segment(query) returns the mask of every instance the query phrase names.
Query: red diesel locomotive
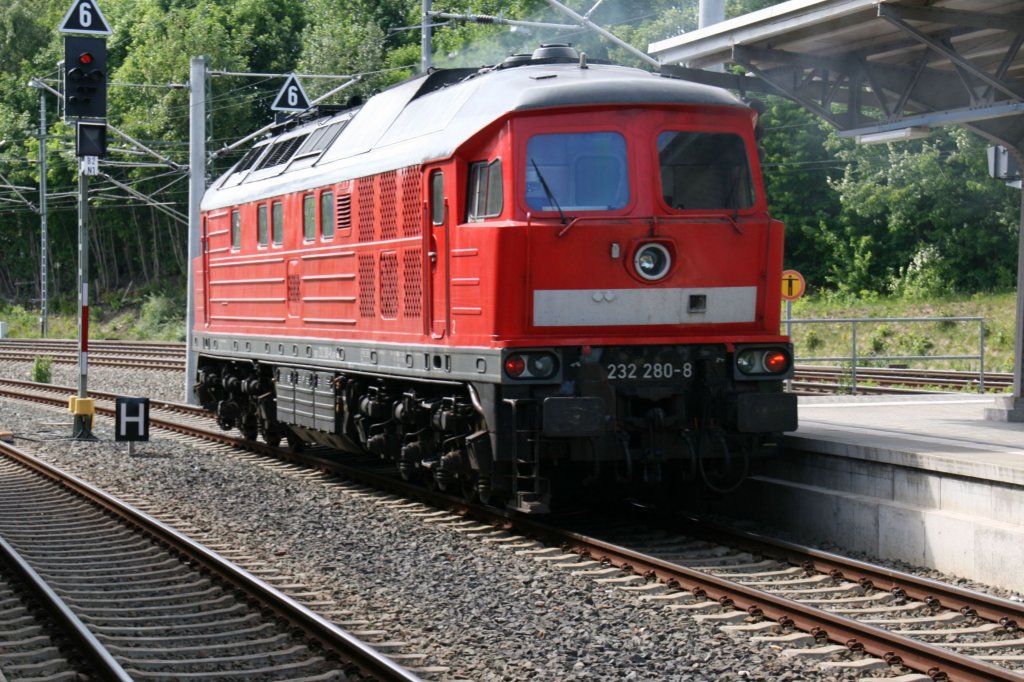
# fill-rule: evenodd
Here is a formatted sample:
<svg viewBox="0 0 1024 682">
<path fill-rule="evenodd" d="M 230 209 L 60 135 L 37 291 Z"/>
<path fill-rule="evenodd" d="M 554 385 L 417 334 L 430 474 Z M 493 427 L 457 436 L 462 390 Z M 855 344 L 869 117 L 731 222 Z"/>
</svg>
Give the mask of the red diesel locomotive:
<svg viewBox="0 0 1024 682">
<path fill-rule="evenodd" d="M 726 91 L 611 64 L 588 62 L 571 48 L 546 46 L 491 68 L 437 70 L 400 84 L 347 111 L 294 122 L 258 143 L 209 189 L 203 200 L 203 253 L 195 263 L 196 321 L 189 343 L 198 354 L 197 398 L 227 428 L 272 443 L 319 443 L 339 450 L 375 453 L 393 462 L 403 475 L 526 512 L 548 511 L 553 491 L 592 487 L 632 494 L 697 487 L 725 490 L 742 480 L 749 457 L 796 424 L 796 397 L 782 390 L 792 371 L 792 348 L 779 329 L 783 225 L 768 216 L 755 137 L 756 112 Z"/>
</svg>

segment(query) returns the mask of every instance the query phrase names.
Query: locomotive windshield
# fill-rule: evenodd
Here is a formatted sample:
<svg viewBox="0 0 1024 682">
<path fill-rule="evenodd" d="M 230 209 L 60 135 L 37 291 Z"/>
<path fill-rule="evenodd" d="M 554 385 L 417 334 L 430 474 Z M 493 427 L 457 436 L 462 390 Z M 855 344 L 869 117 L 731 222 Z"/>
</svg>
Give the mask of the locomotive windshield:
<svg viewBox="0 0 1024 682">
<path fill-rule="evenodd" d="M 723 133 L 670 131 L 658 135 L 658 145 L 662 191 L 663 198 L 671 209 L 749 209 L 755 202 L 745 144 L 738 135 Z"/>
<path fill-rule="evenodd" d="M 618 133 L 611 132 L 536 134 L 527 142 L 526 175 L 526 200 L 529 208 L 540 211 L 559 211 L 563 212 L 617 210 L 625 207 L 629 200 L 629 184 L 625 138 Z"/>
</svg>

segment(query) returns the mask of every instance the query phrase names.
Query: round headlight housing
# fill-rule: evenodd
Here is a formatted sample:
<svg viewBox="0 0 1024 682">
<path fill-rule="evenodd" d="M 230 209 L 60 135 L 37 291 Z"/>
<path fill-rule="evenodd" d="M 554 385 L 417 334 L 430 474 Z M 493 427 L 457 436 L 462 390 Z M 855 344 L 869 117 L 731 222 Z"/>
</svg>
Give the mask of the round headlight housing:
<svg viewBox="0 0 1024 682">
<path fill-rule="evenodd" d="M 753 350 L 745 350 L 737 355 L 736 360 L 736 365 L 740 372 L 744 374 L 751 374 L 758 371 L 759 359 L 759 353 Z"/>
<path fill-rule="evenodd" d="M 663 278 L 668 272 L 672 264 L 671 256 L 668 249 L 660 243 L 650 243 L 640 246 L 637 250 L 633 260 L 635 272 L 646 281 L 654 281 Z"/>
<path fill-rule="evenodd" d="M 548 353 L 540 353 L 538 354 L 532 354 L 528 356 L 528 367 L 530 375 L 534 378 L 541 379 L 549 378 L 554 375 L 557 369 L 557 362 L 555 357 Z"/>
</svg>

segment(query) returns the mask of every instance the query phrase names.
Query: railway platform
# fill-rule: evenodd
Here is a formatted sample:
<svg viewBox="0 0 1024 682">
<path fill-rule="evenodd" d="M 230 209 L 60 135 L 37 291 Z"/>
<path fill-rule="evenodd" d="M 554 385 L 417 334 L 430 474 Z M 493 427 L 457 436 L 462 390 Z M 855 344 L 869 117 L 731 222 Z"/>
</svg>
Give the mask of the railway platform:
<svg viewBox="0 0 1024 682">
<path fill-rule="evenodd" d="M 946 393 L 891 396 L 822 396 L 800 397 L 800 429 L 783 437 L 784 456 L 755 462 L 752 475 L 739 495 L 729 496 L 734 503 L 745 497 L 746 518 L 759 519 L 808 540 L 825 543 L 887 559 L 898 560 L 1024 592 L 1024 474 L 1024 424 L 984 420 L 984 409 L 994 405 L 994 397 Z"/>
</svg>

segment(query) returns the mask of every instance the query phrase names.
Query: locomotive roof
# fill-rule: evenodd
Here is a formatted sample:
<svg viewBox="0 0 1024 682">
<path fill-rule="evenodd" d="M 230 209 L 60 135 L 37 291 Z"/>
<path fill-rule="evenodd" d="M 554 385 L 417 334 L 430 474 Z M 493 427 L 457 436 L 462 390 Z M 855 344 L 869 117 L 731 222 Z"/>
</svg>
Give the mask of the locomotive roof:
<svg viewBox="0 0 1024 682">
<path fill-rule="evenodd" d="M 592 63 L 581 69 L 579 64 L 549 63 L 478 71 L 462 69 L 440 70 L 405 81 L 369 99 L 363 106 L 298 126 L 256 144 L 234 167 L 213 183 L 204 196 L 202 208 L 208 210 L 260 199 L 448 157 L 477 131 L 511 112 L 548 108 L 594 105 L 689 104 L 746 107 L 739 99 L 723 89 L 666 77 L 633 68 Z"/>
</svg>

